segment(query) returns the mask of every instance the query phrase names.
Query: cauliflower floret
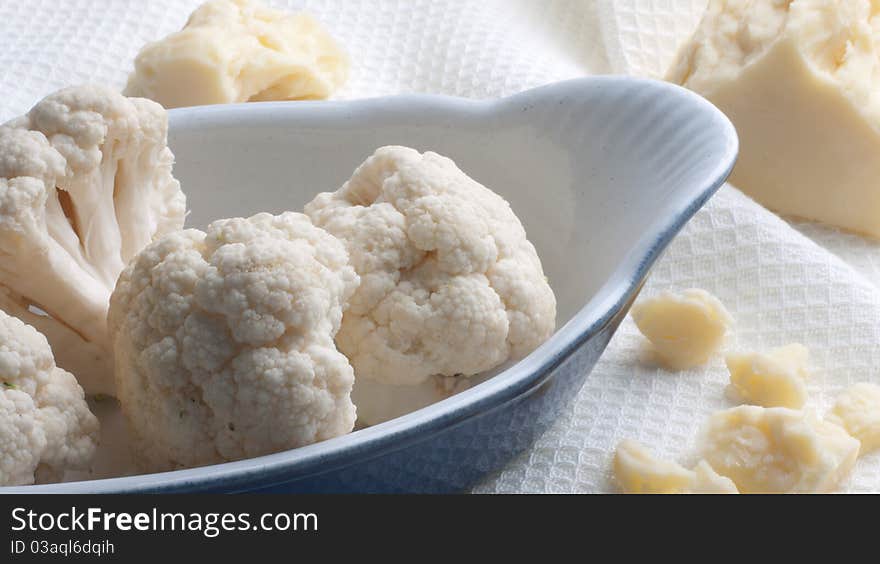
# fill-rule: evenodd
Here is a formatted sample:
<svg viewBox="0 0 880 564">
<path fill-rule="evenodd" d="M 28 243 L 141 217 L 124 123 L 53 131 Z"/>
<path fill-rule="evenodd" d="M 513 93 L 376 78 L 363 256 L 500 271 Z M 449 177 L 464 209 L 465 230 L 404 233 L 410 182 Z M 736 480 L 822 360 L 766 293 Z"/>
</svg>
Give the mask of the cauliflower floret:
<svg viewBox="0 0 880 564">
<path fill-rule="evenodd" d="M 350 180 L 334 193 L 321 193 L 304 209 L 314 222 L 344 242 L 362 282 L 352 299 L 337 338 L 337 345 L 350 359 L 358 378 L 393 385 L 420 385 L 433 376 L 469 376 L 492 369 L 508 359 L 525 356 L 551 336 L 555 326 L 556 302 L 536 252 L 517 217 L 503 198 L 468 177 L 448 158 L 429 152 L 422 154 L 406 147 L 381 147 L 356 170 Z"/>
<path fill-rule="evenodd" d="M 354 374 L 346 358 L 336 350 L 333 340 L 342 320 L 344 305 L 360 283 L 342 244 L 301 214 L 286 213 L 214 221 L 206 231 L 188 230 L 170 234 L 145 248 L 125 269 L 111 298 L 109 323 L 114 340 L 118 397 L 133 434 L 134 448 L 148 468 L 161 469 L 195 466 L 256 456 L 309 444 L 350 432 L 356 413 L 350 397 Z"/>
<path fill-rule="evenodd" d="M 73 372 L 88 393 L 112 394 L 112 359 L 108 347 L 106 317 L 110 294 L 125 263 L 155 237 L 183 227 L 186 200 L 171 172 L 174 157 L 166 145 L 167 119 L 162 107 L 145 99 L 129 99 L 109 89 L 93 85 L 64 89 L 42 100 L 27 114 L 0 127 L 0 308 L 34 326 L 49 339 L 60 366 Z"/>
<path fill-rule="evenodd" d="M 84 398 L 84 392 L 72 375 L 56 366 L 50 347 L 44 336 L 23 322 L 0 311 L 0 486 L 34 484 L 36 472 L 40 474 L 40 481 L 58 480 L 66 469 L 85 469 L 96 448 L 99 426 L 98 421 L 90 411 Z"/>
<path fill-rule="evenodd" d="M 716 473 L 706 461 L 700 461 L 694 470 L 689 470 L 676 463 L 657 459 L 637 441 L 625 440 L 618 445 L 614 459 L 614 471 L 617 482 L 624 493 L 647 494 L 734 494 L 739 492 L 731 480 Z"/>
<path fill-rule="evenodd" d="M 182 30 L 145 46 L 135 58 L 135 72 L 130 76 L 125 94 L 150 98 L 168 108 L 206 104 L 274 100 L 317 99 L 327 98 L 347 79 L 349 63 L 345 53 L 313 17 L 305 13 L 294 14 L 268 8 L 259 3 L 248 0 L 213 0 L 202 5 L 193 12 Z"/>
</svg>

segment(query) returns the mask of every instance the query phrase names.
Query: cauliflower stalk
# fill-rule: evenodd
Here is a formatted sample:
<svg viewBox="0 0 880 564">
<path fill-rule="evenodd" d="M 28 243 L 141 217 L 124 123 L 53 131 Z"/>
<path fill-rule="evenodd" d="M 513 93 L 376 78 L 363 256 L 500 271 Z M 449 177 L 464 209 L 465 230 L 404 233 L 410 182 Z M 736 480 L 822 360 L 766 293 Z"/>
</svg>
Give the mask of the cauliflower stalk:
<svg viewBox="0 0 880 564">
<path fill-rule="evenodd" d="M 82 388 L 70 373 L 56 367 L 52 352 L 44 336 L 23 322 L 0 311 L 0 486 L 33 484 L 38 474 L 42 481 L 59 479 L 66 470 L 86 468 L 96 448 L 99 426 L 98 422 L 87 406 Z"/>
<path fill-rule="evenodd" d="M 166 145 L 167 117 L 160 105 L 146 99 L 128 99 L 112 90 L 95 85 L 64 89 L 42 100 L 26 115 L 0 126 L 0 308 L 34 326 L 48 338 L 62 367 L 73 372 L 88 393 L 112 394 L 112 356 L 109 351 L 106 319 L 109 297 L 125 263 L 156 236 L 182 228 L 185 214 L 185 198 L 171 172 L 174 157 Z"/>
<path fill-rule="evenodd" d="M 522 358 L 547 339 L 555 328 L 556 301 L 533 245 L 528 241 L 524 228 L 505 200 L 466 175 L 449 158 L 430 152 L 423 154 L 405 147 L 381 147 L 356 170 L 353 175 L 337 192 L 320 194 L 304 208 L 312 220 L 344 243 L 362 283 L 353 295 L 335 342 L 351 361 L 361 387 L 372 383 L 395 386 L 435 386 L 428 381 L 439 376 L 471 376 L 495 368 L 510 358 Z"/>
<path fill-rule="evenodd" d="M 114 339 L 118 396 L 138 451 L 149 469 L 195 466 L 251 457 L 302 446 L 350 432 L 356 415 L 350 397 L 354 376 L 349 362 L 333 345 L 346 303 L 360 282 L 341 243 L 300 214 L 289 212 L 276 216 L 268 214 L 212 222 L 205 231 L 189 230 L 172 233 L 146 247 L 123 272 L 111 299 L 109 323 Z"/>
</svg>

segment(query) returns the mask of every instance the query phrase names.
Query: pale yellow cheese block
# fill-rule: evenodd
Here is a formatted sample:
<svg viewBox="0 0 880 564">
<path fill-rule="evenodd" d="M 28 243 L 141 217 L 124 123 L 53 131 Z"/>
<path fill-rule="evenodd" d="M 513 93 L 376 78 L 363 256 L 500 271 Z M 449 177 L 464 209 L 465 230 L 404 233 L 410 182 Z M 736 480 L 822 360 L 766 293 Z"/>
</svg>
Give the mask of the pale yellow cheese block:
<svg viewBox="0 0 880 564">
<path fill-rule="evenodd" d="M 614 472 L 618 485 L 623 493 L 647 494 L 738 494 L 737 488 L 731 480 L 715 472 L 707 462 L 701 460 L 693 470 L 689 470 L 676 463 L 656 458 L 641 444 L 633 440 L 623 440 L 617 447 L 614 459 Z"/>
<path fill-rule="evenodd" d="M 731 315 L 717 298 L 704 290 L 695 288 L 685 290 L 680 293 L 664 292 L 656 296 L 642 299 L 633 306 L 631 315 L 639 330 L 651 343 L 658 360 L 666 367 L 675 370 L 691 368 L 705 363 L 722 346 L 725 335 L 733 322 Z"/>
<path fill-rule="evenodd" d="M 864 454 L 880 448 L 880 386 L 869 383 L 858 383 L 845 390 L 837 399 L 827 418 L 831 422 L 839 425 L 846 429 L 850 434 L 861 441 L 861 453 Z"/>
<path fill-rule="evenodd" d="M 809 350 L 798 342 L 764 352 L 738 353 L 731 353 L 726 356 L 726 362 L 730 375 L 731 388 L 737 398 L 745 403 L 767 407 L 785 407 L 796 409 L 803 407 L 807 400 L 806 379 L 809 373 L 808 362 Z"/>
<path fill-rule="evenodd" d="M 770 0 L 713 0 L 693 40 L 683 49 L 667 78 L 701 93 L 725 112 L 735 125 L 740 138 L 740 156 L 730 182 L 770 209 L 880 237 L 880 60 L 878 56 L 878 18 L 869 0 L 795 0 L 789 3 Z"/>
<path fill-rule="evenodd" d="M 150 98 L 169 108 L 185 106 L 254 101 L 316 99 L 328 98 L 347 78 L 349 67 L 348 57 L 326 30 L 310 15 L 270 9 L 253 0 L 213 0 L 198 7 L 182 30 L 145 46 L 135 58 L 135 71 L 131 75 L 125 90 L 126 95 Z"/>
<path fill-rule="evenodd" d="M 850 472 L 859 453 L 860 443 L 839 426 L 820 420 L 812 413 L 779 407 L 769 408 L 748 405 L 717 412 L 711 416 L 701 438 L 700 454 L 717 472 L 732 479 L 741 493 L 798 493 L 827 492 L 836 488 Z"/>
</svg>

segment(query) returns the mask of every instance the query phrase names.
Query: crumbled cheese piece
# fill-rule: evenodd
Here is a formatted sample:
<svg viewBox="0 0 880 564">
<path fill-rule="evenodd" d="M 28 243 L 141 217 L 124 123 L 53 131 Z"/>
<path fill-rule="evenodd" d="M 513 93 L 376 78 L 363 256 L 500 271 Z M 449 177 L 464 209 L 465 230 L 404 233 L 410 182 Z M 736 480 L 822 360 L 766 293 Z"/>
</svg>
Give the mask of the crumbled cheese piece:
<svg viewBox="0 0 880 564">
<path fill-rule="evenodd" d="M 786 407 L 797 409 L 803 407 L 807 398 L 805 380 L 809 373 L 807 364 L 809 355 L 808 349 L 800 344 L 794 343 L 765 352 L 727 354 L 726 361 L 730 374 L 731 387 L 738 397 L 746 403 L 767 407 Z"/>
<path fill-rule="evenodd" d="M 779 212 L 811 219 L 880 237 L 880 127 L 880 32 L 880 13 L 869 0 L 712 0 L 696 34 L 680 54 L 667 78 L 701 94 L 725 112 L 736 127 L 740 141 L 739 159 L 731 177 L 732 183 L 764 205 Z"/>
<path fill-rule="evenodd" d="M 734 482 L 730 479 L 717 473 L 707 461 L 701 460 L 693 470 L 694 476 L 688 491 L 683 493 L 702 494 L 735 494 L 739 492 Z"/>
<path fill-rule="evenodd" d="M 701 461 L 694 470 L 688 470 L 677 463 L 656 459 L 638 442 L 631 440 L 625 440 L 618 445 L 614 460 L 614 468 L 615 476 L 623 492 L 628 493 L 674 494 L 689 493 L 695 494 L 722 493 L 739 493 L 731 480 L 717 474 L 706 461 Z"/>
<path fill-rule="evenodd" d="M 685 369 L 705 363 L 721 346 L 725 335 L 733 320 L 724 306 L 716 297 L 701 289 L 689 289 L 679 294 L 665 292 L 655 297 L 642 300 L 633 306 L 632 315 L 637 327 L 651 342 L 660 360 L 668 367 L 674 369 Z"/>
<path fill-rule="evenodd" d="M 150 98 L 169 108 L 185 106 L 252 101 L 318 99 L 328 98 L 347 78 L 349 63 L 346 55 L 332 38 L 313 17 L 304 13 L 289 13 L 268 8 L 252 0 L 212 0 L 199 7 L 191 16 L 182 30 L 143 48 L 135 58 L 135 71 L 129 79 L 125 95 Z"/>
<path fill-rule="evenodd" d="M 742 406 L 715 413 L 710 419 L 701 441 L 701 455 L 714 469 L 733 480 L 741 493 L 827 492 L 838 485 L 850 471 L 859 453 L 859 442 L 839 426 L 820 420 L 812 413 L 777 407 Z"/>
<path fill-rule="evenodd" d="M 868 383 L 860 383 L 852 386 L 840 395 L 827 418 L 830 422 L 840 425 L 861 442 L 861 452 L 865 453 L 880 448 L 880 386 Z"/>
</svg>

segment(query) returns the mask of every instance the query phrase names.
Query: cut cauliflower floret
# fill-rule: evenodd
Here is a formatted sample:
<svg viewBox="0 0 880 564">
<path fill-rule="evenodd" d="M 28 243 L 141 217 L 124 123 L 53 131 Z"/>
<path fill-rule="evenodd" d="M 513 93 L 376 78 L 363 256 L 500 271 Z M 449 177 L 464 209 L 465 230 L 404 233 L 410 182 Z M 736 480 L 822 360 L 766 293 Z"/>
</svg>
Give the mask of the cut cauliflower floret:
<svg viewBox="0 0 880 564">
<path fill-rule="evenodd" d="M 624 493 L 647 494 L 734 494 L 739 492 L 731 480 L 716 473 L 706 461 L 700 461 L 694 470 L 688 470 L 679 464 L 655 458 L 652 454 L 639 443 L 632 440 L 624 440 L 617 447 L 614 459 L 614 471 L 617 482 Z"/>
<path fill-rule="evenodd" d="M 56 366 L 50 346 L 43 335 L 21 321 L 0 311 L 0 486 L 33 484 L 38 473 L 42 481 L 60 479 L 65 470 L 85 469 L 96 449 L 99 427 L 98 421 L 90 411 L 86 403 L 83 390 L 72 375 Z"/>
<path fill-rule="evenodd" d="M 421 154 L 410 148 L 390 146 L 378 149 L 337 192 L 320 194 L 304 209 L 314 222 L 344 242 L 362 281 L 344 317 L 337 339 L 338 348 L 349 357 L 359 380 L 394 385 L 420 385 L 435 376 L 470 376 L 492 369 L 509 359 L 524 357 L 551 335 L 555 326 L 556 301 L 533 245 L 528 240 L 523 226 L 504 199 L 467 176 L 450 159 L 431 152 Z"/>
<path fill-rule="evenodd" d="M 747 403 L 767 407 L 785 407 L 796 409 L 803 407 L 807 398 L 807 394 L 805 381 L 809 374 L 808 362 L 809 350 L 798 342 L 765 352 L 751 353 L 732 353 L 725 356 L 730 375 L 731 388 L 737 398 Z"/>
<path fill-rule="evenodd" d="M 843 392 L 837 399 L 830 413 L 827 417 L 828 421 L 840 425 L 861 442 L 861 453 L 865 454 L 880 447 L 880 386 L 869 383 L 860 383 L 852 386 Z"/>
<path fill-rule="evenodd" d="M 779 407 L 740 406 L 713 414 L 701 440 L 701 454 L 714 469 L 733 480 L 742 493 L 805 493 L 830 491 L 846 477 L 852 468 L 859 453 L 860 443 L 841 427 L 821 420 L 811 413 Z"/>
<path fill-rule="evenodd" d="M 702 289 L 688 289 L 678 294 L 665 292 L 653 297 L 641 300 L 632 307 L 631 315 L 641 333 L 651 342 L 659 360 L 670 369 L 677 370 L 690 368 L 705 363 L 721 347 L 726 333 L 733 322 L 732 317 L 721 302 L 714 296 Z"/>
<path fill-rule="evenodd" d="M 356 413 L 350 397 L 354 374 L 347 360 L 335 347 L 333 339 L 341 323 L 344 306 L 360 282 L 341 243 L 300 214 L 286 213 L 214 221 L 205 232 L 188 230 L 170 234 L 147 247 L 126 267 L 111 298 L 109 322 L 114 339 L 118 396 L 134 438 L 134 448 L 148 468 L 158 469 L 195 466 L 256 456 L 309 444 L 350 432 Z"/>
<path fill-rule="evenodd" d="M 109 297 L 118 276 L 127 261 L 155 237 L 183 227 L 186 200 L 171 172 L 174 157 L 166 145 L 167 117 L 162 107 L 146 99 L 130 99 L 98 85 L 64 89 L 40 101 L 29 113 L 0 127 L 0 309 L 20 318 L 47 336 L 60 366 L 72 371 L 88 393 L 112 394 L 112 360 L 107 336 L 106 319 Z"/>
<path fill-rule="evenodd" d="M 127 95 L 149 97 L 167 108 L 196 105 L 254 101 L 316 99 L 327 98 L 346 81 L 349 65 L 347 55 L 313 17 L 305 13 L 294 14 L 268 8 L 252 0 L 213 0 L 202 5 L 193 12 L 182 30 L 144 47 L 135 58 L 135 71 L 130 77 L 125 91 Z"/>
</svg>

